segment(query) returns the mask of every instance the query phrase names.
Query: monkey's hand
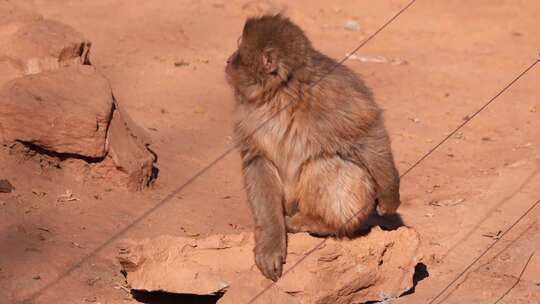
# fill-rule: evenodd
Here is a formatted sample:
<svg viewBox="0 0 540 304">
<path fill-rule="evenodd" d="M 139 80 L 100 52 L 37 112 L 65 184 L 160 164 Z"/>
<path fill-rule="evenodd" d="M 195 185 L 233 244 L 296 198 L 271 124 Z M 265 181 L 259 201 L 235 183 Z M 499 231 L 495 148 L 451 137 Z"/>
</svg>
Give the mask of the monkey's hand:
<svg viewBox="0 0 540 304">
<path fill-rule="evenodd" d="M 283 269 L 283 265 L 285 262 L 287 250 L 286 238 L 286 234 L 273 230 L 275 231 L 267 231 L 261 232 L 257 238 L 254 252 L 255 254 L 255 263 L 263 275 L 269 279 L 275 282 L 281 277 Z"/>
</svg>

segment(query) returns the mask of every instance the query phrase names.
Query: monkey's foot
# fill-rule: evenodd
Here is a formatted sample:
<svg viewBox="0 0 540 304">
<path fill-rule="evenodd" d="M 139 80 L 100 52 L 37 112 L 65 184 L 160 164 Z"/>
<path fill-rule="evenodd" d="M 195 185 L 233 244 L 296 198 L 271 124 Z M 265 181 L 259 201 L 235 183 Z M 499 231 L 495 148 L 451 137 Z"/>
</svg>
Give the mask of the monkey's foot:
<svg viewBox="0 0 540 304">
<path fill-rule="evenodd" d="M 263 234 L 256 237 L 255 254 L 255 263 L 263 275 L 269 279 L 275 282 L 281 277 L 283 269 L 283 265 L 286 259 L 287 251 L 286 234 L 278 232 L 277 234 L 269 233 Z"/>
</svg>

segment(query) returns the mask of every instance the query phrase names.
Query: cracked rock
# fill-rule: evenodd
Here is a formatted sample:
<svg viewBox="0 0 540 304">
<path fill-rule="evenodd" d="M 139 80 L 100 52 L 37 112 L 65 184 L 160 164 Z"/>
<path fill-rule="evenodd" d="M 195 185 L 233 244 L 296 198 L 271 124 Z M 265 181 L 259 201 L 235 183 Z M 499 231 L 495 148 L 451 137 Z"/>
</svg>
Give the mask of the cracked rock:
<svg viewBox="0 0 540 304">
<path fill-rule="evenodd" d="M 90 66 L 77 66 L 18 78 L 6 83 L 0 91 L 0 141 L 5 142 L 19 141 L 62 154 L 76 154 L 84 157 L 99 158 L 104 157 L 106 153 L 105 143 L 107 132 L 113 109 L 113 102 L 111 90 L 108 81 L 99 74 Z"/>
<path fill-rule="evenodd" d="M 284 271 L 285 275 L 281 279 L 258 298 L 257 303 L 344 303 L 361 303 L 371 301 L 381 301 L 397 298 L 413 287 L 413 276 L 416 265 L 420 262 L 421 256 L 419 251 L 420 241 L 417 232 L 410 228 L 402 227 L 394 231 L 383 231 L 376 226 L 368 235 L 352 240 L 327 239 L 323 246 L 316 249 L 300 264 L 292 268 L 304 255 L 321 243 L 322 238 L 316 238 L 306 234 L 290 234 L 287 261 Z M 253 264 L 253 236 L 249 232 L 237 235 L 216 235 L 205 239 L 177 238 L 168 236 L 136 243 L 132 242 L 124 246 L 118 258 L 123 269 L 127 274 L 127 281 L 133 289 L 151 291 L 163 291 L 172 293 L 205 295 L 226 292 L 218 303 L 242 303 L 250 300 L 272 283 L 262 276 Z"/>
</svg>

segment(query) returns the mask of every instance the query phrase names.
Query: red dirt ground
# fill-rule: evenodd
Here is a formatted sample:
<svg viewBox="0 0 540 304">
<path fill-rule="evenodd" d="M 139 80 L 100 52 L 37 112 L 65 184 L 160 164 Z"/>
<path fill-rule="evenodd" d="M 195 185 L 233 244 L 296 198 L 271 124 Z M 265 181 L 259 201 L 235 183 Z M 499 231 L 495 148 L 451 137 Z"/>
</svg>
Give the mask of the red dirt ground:
<svg viewBox="0 0 540 304">
<path fill-rule="evenodd" d="M 139 223 L 130 224 L 230 147 L 232 95 L 223 77 L 224 62 L 235 47 L 245 17 L 254 11 L 247 0 L 174 1 L 112 0 L 21 0 L 16 3 L 77 28 L 93 43 L 92 62 L 111 82 L 117 98 L 139 124 L 150 130 L 154 140 L 153 149 L 159 156 L 160 175 L 154 187 L 138 194 L 78 181 L 76 172 L 55 169 L 4 151 L 0 152 L 0 179 L 8 179 L 18 190 L 13 194 L 0 194 L 0 303 L 17 303 L 39 291 L 32 303 L 131 303 L 135 301 L 121 287 L 123 280 L 115 260 L 118 239 L 151 237 L 163 234 L 201 236 L 250 230 L 252 224 L 241 182 L 238 153 L 232 153 Z M 364 76 L 384 110 L 399 170 L 406 169 L 535 60 L 540 52 L 540 2 L 528 0 L 419 0 L 357 54 L 406 60 L 407 64 L 371 63 L 349 60 L 346 64 Z M 402 180 L 402 215 L 406 224 L 421 232 L 429 277 L 418 284 L 415 292 L 393 303 L 427 303 L 489 245 L 540 197 L 540 63 L 461 131 Z M 518 284 L 501 303 L 540 303 L 540 206 L 529 213 L 481 259 L 451 292 L 438 299 L 448 303 L 493 303 L 513 285 L 530 255 L 536 252 Z M 409 2 L 405 0 L 366 1 L 299 1 L 287 3 L 287 15 L 304 28 L 316 47 L 335 58 L 341 58 Z M 349 19 L 359 21 L 360 32 L 345 31 L 343 24 Z M 59 203 L 56 198 L 69 189 L 78 200 Z M 105 243 L 120 231 L 125 231 L 112 242 Z M 179 61 L 189 62 L 189 66 L 174 66 Z"/>
</svg>

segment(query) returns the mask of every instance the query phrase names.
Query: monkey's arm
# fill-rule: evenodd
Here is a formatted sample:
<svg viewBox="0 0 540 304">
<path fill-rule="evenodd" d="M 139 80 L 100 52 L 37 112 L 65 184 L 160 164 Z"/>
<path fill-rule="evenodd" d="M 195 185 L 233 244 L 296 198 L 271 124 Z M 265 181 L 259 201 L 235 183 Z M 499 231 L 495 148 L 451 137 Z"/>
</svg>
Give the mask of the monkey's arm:
<svg viewBox="0 0 540 304">
<path fill-rule="evenodd" d="M 380 215 L 390 215 L 395 213 L 400 204 L 400 196 L 399 192 L 400 184 L 400 177 L 395 165 L 389 138 L 383 126 L 383 122 L 379 121 L 369 133 L 366 137 L 360 139 L 353 145 L 341 150 L 337 155 L 367 169 L 370 174 L 376 183 L 378 204 L 377 209 Z"/>
<path fill-rule="evenodd" d="M 284 215 L 282 202 L 283 198 L 282 184 L 277 171 L 273 164 L 263 157 L 255 157 L 245 162 L 243 170 L 248 199 L 250 203 L 254 217 L 255 223 L 255 260 L 256 264 L 264 276 L 276 282 L 282 273 L 282 265 L 285 261 L 286 253 L 286 232 Z"/>
</svg>

